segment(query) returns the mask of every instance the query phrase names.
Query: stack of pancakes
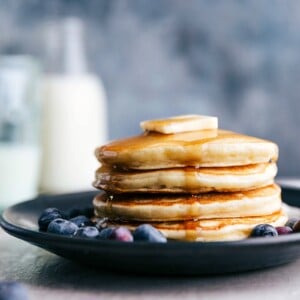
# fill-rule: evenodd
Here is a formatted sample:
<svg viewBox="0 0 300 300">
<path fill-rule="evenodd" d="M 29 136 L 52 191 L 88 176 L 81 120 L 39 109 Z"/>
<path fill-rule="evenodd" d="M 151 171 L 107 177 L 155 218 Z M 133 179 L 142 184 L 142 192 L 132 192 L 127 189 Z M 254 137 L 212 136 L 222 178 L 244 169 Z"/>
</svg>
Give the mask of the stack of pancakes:
<svg viewBox="0 0 300 300">
<path fill-rule="evenodd" d="M 99 218 L 108 217 L 111 223 L 126 226 L 132 229 L 143 223 L 149 223 L 158 229 L 169 239 L 203 241 L 235 240 L 247 238 L 256 225 L 266 223 L 275 226 L 283 226 L 288 219 L 282 208 L 280 188 L 273 182 L 277 172 L 278 146 L 272 142 L 215 128 L 215 125 L 189 127 L 181 126 L 181 116 L 175 130 L 166 133 L 161 130 L 153 131 L 149 125 L 142 135 L 116 141 L 96 149 L 96 156 L 102 165 L 96 172 L 95 187 L 105 191 L 94 198 L 95 216 Z M 165 124 L 174 123 L 174 118 L 164 120 L 153 120 L 148 124 Z"/>
</svg>

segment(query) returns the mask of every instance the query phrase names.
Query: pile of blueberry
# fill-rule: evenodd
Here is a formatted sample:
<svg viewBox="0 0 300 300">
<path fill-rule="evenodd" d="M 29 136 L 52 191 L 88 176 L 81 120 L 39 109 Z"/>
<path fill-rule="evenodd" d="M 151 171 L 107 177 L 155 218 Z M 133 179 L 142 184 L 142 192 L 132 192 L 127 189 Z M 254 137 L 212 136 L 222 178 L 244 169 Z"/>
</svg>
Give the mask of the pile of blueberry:
<svg viewBox="0 0 300 300">
<path fill-rule="evenodd" d="M 93 209 L 91 207 L 81 210 L 77 209 L 73 209 L 68 212 L 64 212 L 56 208 L 48 208 L 43 211 L 38 220 L 39 230 L 66 236 L 103 240 L 114 240 L 127 242 L 140 241 L 159 242 L 164 243 L 168 241 L 164 235 L 150 224 L 143 224 L 139 226 L 132 232 L 126 226 L 110 227 L 107 226 L 107 222 L 106 218 L 96 223 L 90 220 L 93 215 Z M 299 232 L 300 232 L 300 219 L 292 218 L 285 224 L 287 225 L 278 228 L 268 224 L 262 224 L 255 226 L 250 236 L 251 237 L 271 237 Z"/>
<path fill-rule="evenodd" d="M 294 218 L 290 218 L 292 219 L 289 219 L 285 226 L 277 227 L 267 224 L 262 224 L 255 226 L 251 234 L 251 237 L 272 237 L 294 233 L 300 232 L 300 219 Z"/>
<path fill-rule="evenodd" d="M 127 242 L 140 241 L 144 241 L 165 243 L 168 240 L 163 236 L 161 232 L 149 224 L 145 224 L 138 226 L 132 233 L 126 226 L 111 227 L 107 227 L 107 223 L 105 219 L 101 222 L 95 223 L 91 221 L 93 210 L 89 208 L 82 210 L 74 209 L 67 213 L 55 208 L 48 208 L 43 211 L 38 220 L 38 223 L 40 231 L 45 231 L 50 233 L 68 236 L 92 239 L 105 240 L 113 240 Z"/>
</svg>

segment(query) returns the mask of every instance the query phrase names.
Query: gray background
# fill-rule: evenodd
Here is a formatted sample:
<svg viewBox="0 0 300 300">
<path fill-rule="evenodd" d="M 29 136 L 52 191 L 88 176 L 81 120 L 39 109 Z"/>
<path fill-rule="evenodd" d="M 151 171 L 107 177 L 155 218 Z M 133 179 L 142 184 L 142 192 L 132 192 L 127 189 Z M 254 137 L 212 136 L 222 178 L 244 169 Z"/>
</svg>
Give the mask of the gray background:
<svg viewBox="0 0 300 300">
<path fill-rule="evenodd" d="M 80 16 L 85 22 L 85 39 L 90 69 L 100 75 L 105 85 L 108 96 L 110 138 L 117 138 L 134 134 L 140 131 L 138 125 L 141 120 L 179 114 L 192 113 L 218 115 L 221 127 L 273 140 L 280 145 L 279 175 L 300 175 L 300 146 L 298 129 L 300 125 L 299 111 L 300 105 L 300 1 L 261 0 L 255 1 L 197 1 L 167 0 L 154 1 L 144 0 L 107 0 L 103 1 L 91 0 L 84 1 L 0 0 L 0 53 L 28 53 L 36 56 L 47 66 L 43 28 L 47 21 L 73 15 Z"/>
</svg>

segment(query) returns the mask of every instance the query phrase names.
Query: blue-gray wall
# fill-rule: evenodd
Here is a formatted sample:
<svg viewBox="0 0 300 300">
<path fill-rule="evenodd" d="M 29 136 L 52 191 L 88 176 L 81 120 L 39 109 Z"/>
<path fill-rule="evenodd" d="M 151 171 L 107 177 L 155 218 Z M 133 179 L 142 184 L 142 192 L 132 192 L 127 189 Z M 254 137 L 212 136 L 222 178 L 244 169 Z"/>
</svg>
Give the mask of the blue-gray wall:
<svg viewBox="0 0 300 300">
<path fill-rule="evenodd" d="M 47 21 L 70 15 L 76 15 L 82 17 L 86 24 L 86 46 L 91 69 L 102 77 L 108 94 L 110 138 L 116 138 L 137 133 L 139 120 L 186 113 L 210 114 L 219 116 L 221 127 L 271 139 L 280 145 L 280 175 L 300 175 L 300 144 L 298 131 L 300 127 L 300 33 L 300 1 L 261 0 L 231 1 L 134 0 L 108 0 L 64 1 L 48 0 L 0 0 L 0 52 L 5 53 L 23 52 L 33 54 L 44 60 L 43 24 Z"/>
</svg>

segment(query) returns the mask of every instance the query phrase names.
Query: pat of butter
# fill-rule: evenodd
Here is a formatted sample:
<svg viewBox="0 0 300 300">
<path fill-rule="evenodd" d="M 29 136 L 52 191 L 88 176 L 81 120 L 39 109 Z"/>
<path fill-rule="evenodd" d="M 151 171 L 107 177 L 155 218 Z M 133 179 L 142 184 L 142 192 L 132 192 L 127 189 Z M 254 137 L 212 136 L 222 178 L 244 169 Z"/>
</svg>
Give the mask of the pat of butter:
<svg viewBox="0 0 300 300">
<path fill-rule="evenodd" d="M 217 117 L 197 115 L 183 115 L 181 116 L 171 117 L 169 118 L 144 121 L 140 123 L 141 128 L 145 131 L 153 131 L 165 134 L 171 134 L 183 132 L 203 130 L 210 129 L 218 129 L 218 119 Z"/>
</svg>

